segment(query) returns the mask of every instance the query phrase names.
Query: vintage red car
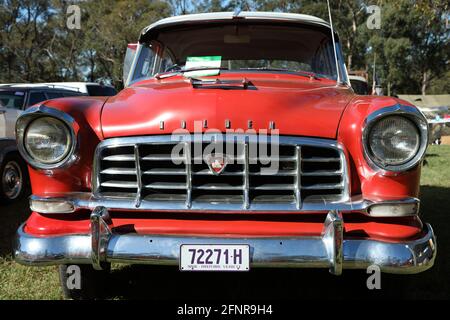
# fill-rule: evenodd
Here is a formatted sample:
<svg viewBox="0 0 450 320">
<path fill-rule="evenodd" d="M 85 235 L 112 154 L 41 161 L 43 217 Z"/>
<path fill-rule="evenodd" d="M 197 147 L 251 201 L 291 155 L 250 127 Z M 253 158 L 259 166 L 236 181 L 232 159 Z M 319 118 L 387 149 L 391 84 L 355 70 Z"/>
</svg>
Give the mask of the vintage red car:
<svg viewBox="0 0 450 320">
<path fill-rule="evenodd" d="M 68 297 L 85 297 L 97 294 L 111 263 L 179 265 L 180 270 L 207 270 L 238 271 L 260 266 L 326 268 L 338 276 L 345 269 L 363 269 L 376 264 L 383 272 L 409 274 L 424 271 L 433 265 L 436 253 L 436 243 L 432 228 L 420 220 L 418 199 L 421 164 L 427 145 L 427 121 L 419 110 L 408 102 L 390 97 L 356 95 L 351 89 L 337 33 L 332 33 L 329 23 L 315 17 L 297 14 L 237 12 L 177 16 L 157 22 L 142 30 L 124 90 L 112 97 L 78 97 L 47 101 L 28 110 L 18 120 L 16 130 L 20 151 L 29 164 L 33 195 L 30 200 L 32 214 L 18 231 L 15 249 L 15 260 L 26 265 L 59 265 L 64 289 Z M 75 268 L 81 273 L 83 286 L 74 289 L 64 282 Z"/>
</svg>

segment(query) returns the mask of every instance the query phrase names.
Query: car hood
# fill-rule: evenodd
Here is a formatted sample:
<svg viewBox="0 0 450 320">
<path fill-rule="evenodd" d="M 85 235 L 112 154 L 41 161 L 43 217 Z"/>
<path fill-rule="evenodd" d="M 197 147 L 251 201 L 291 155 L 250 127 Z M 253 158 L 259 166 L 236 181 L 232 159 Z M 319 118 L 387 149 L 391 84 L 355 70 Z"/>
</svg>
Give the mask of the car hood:
<svg viewBox="0 0 450 320">
<path fill-rule="evenodd" d="M 328 138 L 335 139 L 339 122 L 344 109 L 354 95 L 348 87 L 337 87 L 333 82 L 326 80 L 310 80 L 297 76 L 281 78 L 272 74 L 269 78 L 244 76 L 250 83 L 249 88 L 194 88 L 189 80 L 181 77 L 175 77 L 163 80 L 149 80 L 125 89 L 105 103 L 101 116 L 102 130 L 105 138 L 143 135 L 170 134 L 182 127 L 182 123 L 186 122 L 186 129 L 192 132 L 200 130 L 204 131 L 214 129 L 223 132 L 227 129 L 225 123 L 229 121 L 232 129 L 248 129 L 251 120 L 252 130 L 269 129 L 269 123 L 274 122 L 279 134 Z"/>
</svg>

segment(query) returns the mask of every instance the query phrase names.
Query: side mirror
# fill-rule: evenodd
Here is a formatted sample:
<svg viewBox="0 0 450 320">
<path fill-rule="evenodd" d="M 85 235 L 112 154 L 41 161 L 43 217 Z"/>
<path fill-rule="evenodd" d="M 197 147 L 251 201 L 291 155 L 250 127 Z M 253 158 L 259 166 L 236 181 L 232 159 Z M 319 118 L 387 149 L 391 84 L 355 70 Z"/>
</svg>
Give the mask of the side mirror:
<svg viewBox="0 0 450 320">
<path fill-rule="evenodd" d="M 137 51 L 138 44 L 136 43 L 131 43 L 133 44 L 128 44 L 124 60 L 123 71 L 123 80 L 124 88 L 127 84 L 127 83 L 132 64 Z"/>
</svg>

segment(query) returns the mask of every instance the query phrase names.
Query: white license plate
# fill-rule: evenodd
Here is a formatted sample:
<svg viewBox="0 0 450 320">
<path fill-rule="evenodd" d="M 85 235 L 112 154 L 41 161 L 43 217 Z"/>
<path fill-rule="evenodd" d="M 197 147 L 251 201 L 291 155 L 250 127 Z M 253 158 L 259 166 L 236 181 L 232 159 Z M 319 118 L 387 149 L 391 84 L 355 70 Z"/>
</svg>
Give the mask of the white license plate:
<svg viewBox="0 0 450 320">
<path fill-rule="evenodd" d="M 183 244 L 180 248 L 180 271 L 248 271 L 250 268 L 249 245 L 227 245 L 213 244 L 209 245 Z"/>
</svg>

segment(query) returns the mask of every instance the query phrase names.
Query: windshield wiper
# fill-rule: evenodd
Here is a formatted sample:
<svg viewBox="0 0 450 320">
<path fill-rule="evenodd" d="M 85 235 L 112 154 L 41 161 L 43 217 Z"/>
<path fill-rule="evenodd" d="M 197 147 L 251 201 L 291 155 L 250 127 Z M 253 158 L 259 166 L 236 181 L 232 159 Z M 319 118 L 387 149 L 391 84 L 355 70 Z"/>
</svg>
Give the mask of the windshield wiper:
<svg viewBox="0 0 450 320">
<path fill-rule="evenodd" d="M 240 68 L 239 70 L 261 71 L 272 71 L 287 72 L 299 74 L 303 76 L 306 76 L 312 79 L 317 79 L 321 77 L 312 72 L 310 72 L 299 70 L 292 70 L 280 68 L 259 67 L 253 67 L 255 68 Z"/>
<path fill-rule="evenodd" d="M 214 67 L 206 66 L 204 67 L 199 67 L 184 69 L 185 68 L 180 68 L 180 70 L 157 73 L 154 77 L 157 79 L 162 79 L 167 78 L 181 74 L 188 72 L 198 71 L 217 70 L 228 70 L 228 68 L 226 67 Z"/>
<path fill-rule="evenodd" d="M 245 77 L 241 80 L 220 80 L 219 78 L 213 79 L 204 79 L 190 78 L 190 82 L 193 88 L 216 89 L 248 89 L 251 84 Z"/>
</svg>

